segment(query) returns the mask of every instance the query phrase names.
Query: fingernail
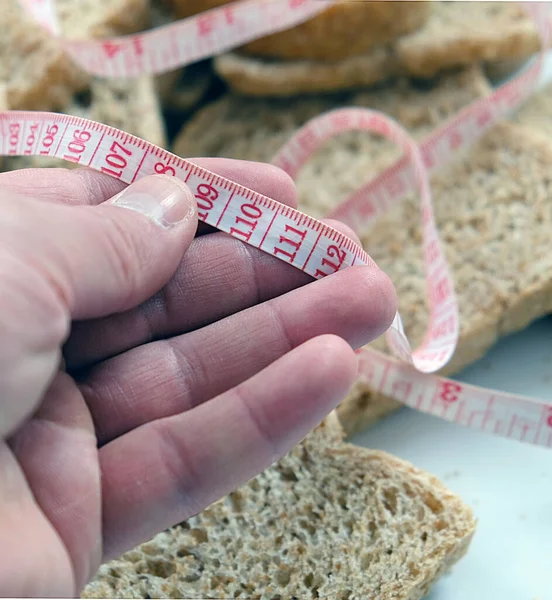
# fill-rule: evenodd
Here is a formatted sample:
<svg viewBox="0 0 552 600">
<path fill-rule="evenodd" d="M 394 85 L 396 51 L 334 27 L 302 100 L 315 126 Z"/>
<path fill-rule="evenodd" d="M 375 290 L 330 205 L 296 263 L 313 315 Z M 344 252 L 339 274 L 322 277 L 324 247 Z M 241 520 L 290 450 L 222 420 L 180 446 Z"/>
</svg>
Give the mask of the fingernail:
<svg viewBox="0 0 552 600">
<path fill-rule="evenodd" d="M 120 207 L 129 209 L 144 215 L 157 225 L 166 228 L 172 227 L 192 217 L 194 213 L 194 206 L 191 193 L 184 183 L 176 178 L 163 175 L 155 175 L 140 179 L 112 198 L 108 203 Z"/>
</svg>

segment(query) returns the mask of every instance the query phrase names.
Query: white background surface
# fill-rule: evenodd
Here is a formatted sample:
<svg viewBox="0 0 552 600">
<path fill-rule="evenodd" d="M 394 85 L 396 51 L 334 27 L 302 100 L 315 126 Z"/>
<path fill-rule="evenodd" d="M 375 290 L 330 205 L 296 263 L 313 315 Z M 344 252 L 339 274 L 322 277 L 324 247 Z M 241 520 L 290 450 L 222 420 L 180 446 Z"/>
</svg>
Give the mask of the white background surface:
<svg viewBox="0 0 552 600">
<path fill-rule="evenodd" d="M 471 506 L 478 520 L 478 526 L 469 553 L 455 567 L 436 584 L 426 600 L 552 600 L 552 449 L 540 448 L 460 427 L 405 407 L 352 440 L 357 444 L 390 452 L 436 475 Z M 504 339 L 482 360 L 455 377 L 460 381 L 535 397 L 552 402 L 552 316 L 538 322 L 520 334 Z M 544 73 L 543 81 L 552 81 L 552 56 Z M 550 249 L 552 253 L 552 229 Z"/>
</svg>

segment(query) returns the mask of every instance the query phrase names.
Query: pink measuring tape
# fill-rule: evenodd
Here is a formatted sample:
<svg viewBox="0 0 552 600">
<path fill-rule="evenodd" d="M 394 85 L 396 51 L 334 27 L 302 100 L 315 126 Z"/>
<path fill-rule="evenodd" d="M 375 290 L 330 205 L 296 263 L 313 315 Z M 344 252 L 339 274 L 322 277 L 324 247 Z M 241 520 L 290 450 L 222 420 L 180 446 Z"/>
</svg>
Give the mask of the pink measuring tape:
<svg viewBox="0 0 552 600">
<path fill-rule="evenodd" d="M 277 154 L 274 163 L 294 176 L 320 146 L 333 136 L 352 129 L 370 131 L 391 139 L 404 150 L 403 158 L 345 200 L 331 216 L 355 228 L 375 219 L 408 193 L 420 189 L 424 260 L 429 298 L 430 321 L 423 343 L 412 353 L 398 314 L 387 333 L 387 343 L 395 359 L 365 347 L 359 351 L 360 377 L 377 391 L 418 410 L 458 424 L 537 445 L 552 447 L 552 404 L 535 399 L 476 387 L 432 375 L 449 362 L 456 349 L 459 332 L 459 312 L 452 279 L 441 247 L 432 208 L 428 173 L 445 165 L 455 153 L 471 144 L 496 122 L 527 99 L 536 88 L 549 38 L 548 10 L 540 3 L 523 3 L 539 31 L 543 51 L 524 73 L 501 87 L 491 95 L 469 105 L 418 145 L 400 125 L 382 113 L 362 108 L 343 108 L 323 114 L 306 123 Z M 51 156 L 95 169 L 128 183 L 149 174 L 166 173 L 183 179 L 194 192 L 201 220 L 320 279 L 346 267 L 372 262 L 364 250 L 347 237 L 315 219 L 213 173 L 134 136 L 96 122 L 55 113 L 8 111 L 0 114 L 1 155 Z M 275 32 L 282 31 L 307 20 L 327 9 L 332 0 L 242 0 L 151 31 L 109 40 L 69 40 L 60 38 L 54 0 L 19 0 L 26 10 L 59 41 L 74 61 L 91 74 L 104 77 L 128 77 L 165 72 L 214 55 Z"/>
</svg>

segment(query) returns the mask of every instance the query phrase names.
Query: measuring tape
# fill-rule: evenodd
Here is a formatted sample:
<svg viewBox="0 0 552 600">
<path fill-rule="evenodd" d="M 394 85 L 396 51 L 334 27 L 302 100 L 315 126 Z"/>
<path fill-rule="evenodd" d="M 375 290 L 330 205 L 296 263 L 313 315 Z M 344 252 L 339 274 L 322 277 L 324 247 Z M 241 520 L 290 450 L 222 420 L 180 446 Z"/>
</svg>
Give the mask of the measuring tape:
<svg viewBox="0 0 552 600">
<path fill-rule="evenodd" d="M 366 225 L 414 189 L 420 190 L 423 245 L 430 317 L 424 342 L 412 353 L 398 313 L 385 336 L 394 358 L 367 348 L 359 349 L 360 377 L 375 390 L 420 411 L 466 426 L 541 446 L 552 447 L 552 405 L 536 399 L 469 386 L 433 374 L 449 362 L 457 346 L 459 331 L 459 312 L 453 283 L 440 242 L 431 203 L 429 173 L 444 166 L 458 151 L 466 148 L 533 93 L 538 83 L 549 38 L 548 7 L 538 2 L 524 4 L 541 37 L 542 49 L 535 62 L 521 75 L 500 87 L 494 93 L 466 107 L 418 145 L 398 123 L 380 112 L 359 108 L 343 108 L 319 115 L 301 128 L 276 156 L 274 163 L 294 177 L 313 153 L 331 137 L 352 129 L 373 132 L 396 142 L 405 151 L 402 158 L 343 202 L 331 215 L 355 228 Z M 150 174 L 168 174 L 183 179 L 195 195 L 200 220 L 319 279 L 349 267 L 373 263 L 363 248 L 331 227 L 307 215 L 213 173 L 152 144 L 111 127 L 84 119 L 56 113 L 8 111 L 0 114 L 1 155 L 11 156 L 51 156 L 95 169 L 129 184 Z M 242 0 L 148 32 L 107 40 L 69 40 L 60 38 L 54 0 L 20 0 L 25 9 L 60 42 L 74 61 L 91 74 L 106 77 L 130 77 L 145 73 L 162 73 L 299 24 L 327 9 L 330 2 L 319 0 Z"/>
</svg>

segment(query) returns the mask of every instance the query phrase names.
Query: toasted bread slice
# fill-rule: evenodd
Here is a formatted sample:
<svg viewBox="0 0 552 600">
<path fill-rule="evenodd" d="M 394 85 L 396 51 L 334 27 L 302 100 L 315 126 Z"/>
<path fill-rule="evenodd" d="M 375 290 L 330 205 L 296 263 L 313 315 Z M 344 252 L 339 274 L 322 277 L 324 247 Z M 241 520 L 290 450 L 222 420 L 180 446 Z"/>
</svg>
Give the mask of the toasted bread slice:
<svg viewBox="0 0 552 600">
<path fill-rule="evenodd" d="M 286 456 L 251 481 L 190 520 L 160 534 L 146 543 L 103 566 L 82 594 L 82 598 L 210 598 L 307 599 L 345 600 L 351 597 L 375 600 L 418 600 L 426 594 L 434 581 L 462 557 L 467 550 L 476 526 L 471 510 L 436 478 L 393 456 L 344 443 L 333 413 L 329 418 Z"/>
</svg>

